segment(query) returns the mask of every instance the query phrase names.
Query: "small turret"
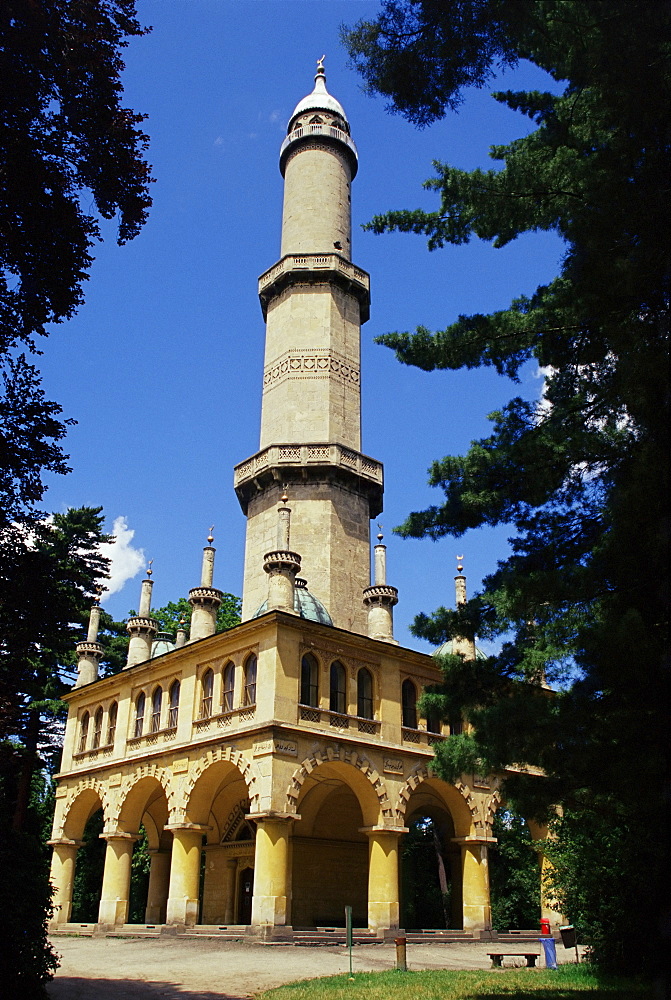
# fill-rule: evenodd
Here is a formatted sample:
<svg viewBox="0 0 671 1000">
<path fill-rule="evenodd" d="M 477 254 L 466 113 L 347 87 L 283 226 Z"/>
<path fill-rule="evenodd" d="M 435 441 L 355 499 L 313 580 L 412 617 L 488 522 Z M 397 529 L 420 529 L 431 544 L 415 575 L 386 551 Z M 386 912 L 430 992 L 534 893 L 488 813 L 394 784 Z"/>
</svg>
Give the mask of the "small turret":
<svg viewBox="0 0 671 1000">
<path fill-rule="evenodd" d="M 152 574 L 152 560 L 150 560 L 147 570 L 147 576 L 142 582 L 139 612 L 137 616 L 130 619 L 127 624 L 127 630 L 130 636 L 126 669 L 150 659 L 153 640 L 160 624 L 150 616 L 153 582 L 151 578 Z"/>
<path fill-rule="evenodd" d="M 213 526 L 207 540 L 208 544 L 203 550 L 203 554 L 200 586 L 189 591 L 189 599 L 192 609 L 190 632 L 190 642 L 207 637 L 216 633 L 216 623 L 217 613 L 223 599 L 223 592 L 213 587 L 214 559 L 216 550 L 212 547 L 213 537 Z"/>
<path fill-rule="evenodd" d="M 457 556 L 457 574 L 454 579 L 455 581 L 456 603 L 457 610 L 467 603 L 466 578 L 463 574 L 463 556 Z M 474 660 L 476 656 L 475 643 L 473 639 L 469 639 L 462 637 L 455 637 L 452 642 L 452 649 L 455 654 L 460 654 L 469 660 Z"/>
<path fill-rule="evenodd" d="M 368 611 L 368 634 L 370 638 L 398 644 L 393 635 L 393 608 L 398 602 L 398 589 L 386 583 L 386 546 L 382 544 L 383 535 L 379 524 L 378 543 L 374 548 L 374 584 L 363 590 L 363 602 Z"/>
<path fill-rule="evenodd" d="M 186 642 L 187 633 L 185 628 L 186 622 L 185 618 L 181 615 L 176 632 L 175 648 L 180 648 L 184 646 Z"/>
<path fill-rule="evenodd" d="M 278 510 L 277 549 L 265 554 L 263 567 L 269 578 L 267 611 L 276 610 L 295 614 L 294 599 L 295 580 L 301 566 L 301 556 L 290 550 L 290 522 L 291 510 L 287 505 L 288 498 L 285 491 L 281 498 Z"/>
<path fill-rule="evenodd" d="M 90 612 L 87 639 L 77 644 L 76 649 L 78 656 L 77 669 L 78 673 L 75 688 L 94 682 L 98 679 L 99 671 L 99 662 L 103 654 L 103 647 L 97 640 L 101 610 L 99 604 L 99 598 L 96 598 Z"/>
</svg>

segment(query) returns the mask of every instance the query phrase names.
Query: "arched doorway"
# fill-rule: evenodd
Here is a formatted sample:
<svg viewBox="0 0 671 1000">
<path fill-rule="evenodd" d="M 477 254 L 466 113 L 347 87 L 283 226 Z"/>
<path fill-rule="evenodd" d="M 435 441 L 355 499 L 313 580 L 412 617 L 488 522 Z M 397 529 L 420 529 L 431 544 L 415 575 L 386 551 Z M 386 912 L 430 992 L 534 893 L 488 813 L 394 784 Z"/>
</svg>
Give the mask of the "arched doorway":
<svg viewBox="0 0 671 1000">
<path fill-rule="evenodd" d="M 305 777 L 296 809 L 301 818 L 292 829 L 292 879 L 291 922 L 294 928 L 310 928 L 322 926 L 345 926 L 345 906 L 351 906 L 354 926 L 368 927 L 369 842 L 363 828 L 376 826 L 379 816 L 379 801 L 369 781 L 353 766 L 344 762 L 333 761 L 322 764 Z"/>
<path fill-rule="evenodd" d="M 77 852 L 73 888 L 71 921 L 75 923 L 97 922 L 105 859 L 105 842 L 100 837 L 104 824 L 102 808 L 97 808 L 86 822 L 81 839 L 81 845 Z"/>
</svg>

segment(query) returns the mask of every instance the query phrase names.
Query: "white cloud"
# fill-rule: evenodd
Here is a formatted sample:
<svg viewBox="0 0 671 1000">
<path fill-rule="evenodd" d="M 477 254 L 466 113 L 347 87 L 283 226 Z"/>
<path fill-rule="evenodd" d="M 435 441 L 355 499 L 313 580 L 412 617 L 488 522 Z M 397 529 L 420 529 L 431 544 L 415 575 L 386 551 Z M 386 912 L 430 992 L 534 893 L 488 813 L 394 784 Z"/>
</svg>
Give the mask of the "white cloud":
<svg viewBox="0 0 671 1000">
<path fill-rule="evenodd" d="M 136 576 L 145 565 L 145 555 L 143 550 L 135 547 L 131 544 L 135 531 L 129 528 L 125 516 L 119 516 L 114 520 L 112 531 L 115 541 L 111 543 L 105 543 L 100 546 L 103 555 L 111 560 L 110 569 L 110 578 L 107 583 L 103 601 L 109 596 L 120 591 L 128 580 Z"/>
</svg>

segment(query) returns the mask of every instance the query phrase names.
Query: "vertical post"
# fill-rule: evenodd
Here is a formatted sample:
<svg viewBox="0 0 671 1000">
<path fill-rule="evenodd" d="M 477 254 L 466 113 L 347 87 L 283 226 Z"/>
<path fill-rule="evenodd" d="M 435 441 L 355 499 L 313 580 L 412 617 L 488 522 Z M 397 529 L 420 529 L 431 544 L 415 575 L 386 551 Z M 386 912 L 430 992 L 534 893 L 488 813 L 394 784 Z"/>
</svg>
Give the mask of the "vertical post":
<svg viewBox="0 0 671 1000">
<path fill-rule="evenodd" d="M 56 925 L 70 922 L 72 907 L 72 902 L 76 857 L 81 841 L 63 840 L 48 841 L 53 847 L 50 879 L 54 887 L 54 894 L 53 898 L 54 912 L 52 923 Z"/>
<path fill-rule="evenodd" d="M 400 916 L 398 849 L 400 835 L 408 831 L 404 829 L 373 828 L 365 831 L 369 837 L 368 921 L 370 930 L 376 932 L 378 936 L 386 936 L 385 932 L 398 929 Z"/>
<path fill-rule="evenodd" d="M 170 870 L 169 890 L 167 904 L 166 923 L 188 926 L 196 925 L 198 918 L 201 856 L 202 850 L 202 838 L 205 827 L 192 824 L 184 827 L 174 826 L 167 827 L 173 832 L 173 841 Z"/>
<path fill-rule="evenodd" d="M 237 923 L 235 908 L 236 884 L 237 880 L 238 862 L 237 858 L 226 860 L 225 904 L 224 917 L 224 924 L 232 924 Z"/>
<path fill-rule="evenodd" d="M 293 816 L 275 815 L 267 815 L 259 817 L 253 816 L 257 823 L 255 854 L 254 888 L 251 925 L 259 932 L 266 936 L 281 936 L 292 929 L 287 924 L 289 885 L 289 840 Z"/>
<path fill-rule="evenodd" d="M 160 924 L 165 923 L 170 874 L 170 852 L 163 850 L 150 850 L 151 859 L 147 899 L 145 914 L 145 922 L 151 924 Z"/>
<path fill-rule="evenodd" d="M 453 839 L 461 846 L 463 910 L 463 930 L 491 930 L 491 909 L 488 864 L 488 845 L 496 842 L 495 838 L 466 837 Z"/>
<path fill-rule="evenodd" d="M 127 833 L 118 832 L 110 834 L 101 834 L 101 839 L 107 840 L 101 897 L 97 922 L 102 926 L 116 926 L 126 924 L 128 916 L 131 866 L 133 847 L 138 835 Z"/>
</svg>

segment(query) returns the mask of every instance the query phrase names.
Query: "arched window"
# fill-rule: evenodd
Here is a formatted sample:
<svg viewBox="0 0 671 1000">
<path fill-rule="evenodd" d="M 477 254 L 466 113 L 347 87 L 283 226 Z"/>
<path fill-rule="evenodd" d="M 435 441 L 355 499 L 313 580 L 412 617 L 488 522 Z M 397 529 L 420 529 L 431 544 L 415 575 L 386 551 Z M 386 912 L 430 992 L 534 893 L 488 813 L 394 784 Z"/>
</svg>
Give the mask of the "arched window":
<svg viewBox="0 0 671 1000">
<path fill-rule="evenodd" d="M 222 703 L 222 712 L 229 712 L 233 710 L 234 700 L 234 682 L 235 668 L 233 663 L 229 662 L 224 669 L 223 676 Z"/>
<path fill-rule="evenodd" d="M 417 729 L 417 711 L 416 707 L 417 695 L 414 683 L 407 678 L 402 685 L 402 725 L 407 728 Z"/>
<path fill-rule="evenodd" d="M 308 653 L 302 657 L 301 666 L 301 676 L 300 703 L 304 705 L 317 708 L 319 704 L 319 663 L 312 654 Z"/>
<path fill-rule="evenodd" d="M 146 699 L 144 692 L 141 692 L 136 699 L 135 710 L 135 720 L 134 737 L 137 738 L 141 737 L 143 732 L 145 705 Z"/>
<path fill-rule="evenodd" d="M 345 715 L 347 711 L 346 688 L 346 672 L 344 666 L 339 661 L 335 661 L 331 664 L 330 673 L 330 711 Z"/>
<path fill-rule="evenodd" d="M 180 681 L 175 679 L 169 689 L 169 705 L 168 728 L 172 729 L 177 727 L 180 692 Z"/>
<path fill-rule="evenodd" d="M 118 705 L 116 701 L 109 706 L 108 714 L 107 745 L 113 745 L 115 740 L 116 727 L 118 710 Z"/>
<path fill-rule="evenodd" d="M 92 749 L 96 749 L 99 748 L 101 742 L 103 719 L 103 711 L 102 706 L 99 706 L 94 715 L 93 735 L 92 742 Z"/>
<path fill-rule="evenodd" d="M 458 716 L 452 718 L 449 723 L 451 735 L 459 735 L 463 733 L 463 723 L 460 717 Z"/>
<path fill-rule="evenodd" d="M 210 718 L 212 714 L 212 702 L 214 682 L 214 674 L 212 668 L 205 671 L 202 680 L 202 698 L 201 703 L 200 718 L 205 719 Z"/>
<path fill-rule="evenodd" d="M 372 676 L 369 670 L 365 668 L 361 668 L 358 673 L 357 678 L 357 713 L 360 718 L 373 719 L 373 685 Z"/>
<path fill-rule="evenodd" d="M 158 685 L 154 690 L 152 697 L 151 733 L 160 731 L 162 698 L 162 688 Z"/>
<path fill-rule="evenodd" d="M 253 654 L 248 657 L 245 664 L 244 675 L 245 680 L 244 697 L 244 705 L 256 705 L 256 699 L 257 665 L 257 657 Z"/>
<path fill-rule="evenodd" d="M 321 125 L 323 124 L 323 120 L 320 116 L 316 115 L 314 115 L 310 120 L 310 124 L 313 125 Z"/>
<path fill-rule="evenodd" d="M 78 753 L 83 753 L 86 749 L 88 737 L 89 721 L 89 713 L 85 712 L 81 719 L 80 726 L 78 749 Z"/>
</svg>

